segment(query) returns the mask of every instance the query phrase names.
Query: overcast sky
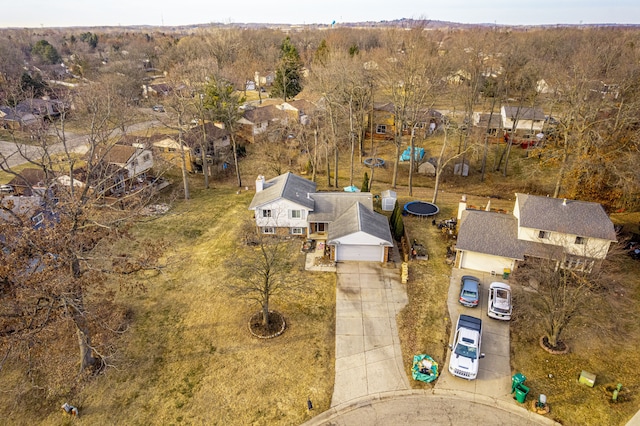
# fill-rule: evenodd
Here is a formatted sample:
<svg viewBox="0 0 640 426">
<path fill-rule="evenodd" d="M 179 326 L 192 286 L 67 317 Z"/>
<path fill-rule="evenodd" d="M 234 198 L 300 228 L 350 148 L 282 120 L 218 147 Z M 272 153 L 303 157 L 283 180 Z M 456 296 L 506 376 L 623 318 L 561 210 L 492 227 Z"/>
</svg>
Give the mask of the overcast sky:
<svg viewBox="0 0 640 426">
<path fill-rule="evenodd" d="M 393 20 L 403 18 L 425 19 L 466 23 L 492 23 L 512 25 L 559 24 L 590 24 L 603 23 L 640 24 L 640 0 L 442 0 L 438 1 L 420 0 L 296 0 L 105 0 L 101 1 L 75 0 L 1 0 L 0 27 L 57 27 L 61 26 L 176 25 L 215 23 L 253 23 L 326 24 L 348 22 Z"/>
</svg>

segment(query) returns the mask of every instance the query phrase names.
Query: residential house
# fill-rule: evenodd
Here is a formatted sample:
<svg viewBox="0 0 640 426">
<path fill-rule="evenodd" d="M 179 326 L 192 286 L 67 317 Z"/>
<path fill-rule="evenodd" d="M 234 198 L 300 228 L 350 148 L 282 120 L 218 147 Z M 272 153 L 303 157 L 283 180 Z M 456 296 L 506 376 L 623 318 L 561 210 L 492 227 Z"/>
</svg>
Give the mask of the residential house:
<svg viewBox="0 0 640 426">
<path fill-rule="evenodd" d="M 271 71 L 272 72 L 262 73 L 256 71 L 254 74 L 254 80 L 257 86 L 260 87 L 268 87 L 272 85 L 275 79 L 275 72 Z"/>
<path fill-rule="evenodd" d="M 286 173 L 266 181 L 262 175 L 256 181 L 256 193 L 249 207 L 253 211 L 258 229 L 264 234 L 293 235 L 305 236 L 319 241 L 319 245 L 324 246 L 333 260 L 340 261 L 348 260 L 385 261 L 389 255 L 389 249 L 393 246 L 393 242 L 386 217 L 373 211 L 372 193 L 317 192 L 315 183 L 291 173 Z"/>
<path fill-rule="evenodd" d="M 317 110 L 316 106 L 312 103 L 306 100 L 291 100 L 293 101 L 284 102 L 280 107 L 283 111 L 287 112 L 292 120 L 292 121 L 300 123 L 304 125 L 309 124 L 310 116 Z"/>
<path fill-rule="evenodd" d="M 34 196 L 32 195 L 43 196 L 49 187 L 52 176 L 47 176 L 44 170 L 37 168 L 25 168 L 16 176 L 7 183 L 12 186 L 16 195 L 19 196 Z"/>
<path fill-rule="evenodd" d="M 231 139 L 229 131 L 225 129 L 222 124 L 208 122 L 203 125 L 197 125 L 193 127 L 184 134 L 184 139 L 188 146 L 191 147 L 192 155 L 191 159 L 194 171 L 202 172 L 202 166 L 203 162 L 202 155 L 202 150 L 204 147 L 206 160 L 212 164 L 222 162 L 231 151 Z"/>
<path fill-rule="evenodd" d="M 142 86 L 143 92 L 143 98 L 156 97 L 165 97 L 170 95 L 173 90 L 169 84 L 163 83 L 159 83 L 155 84 L 146 84 Z"/>
<path fill-rule="evenodd" d="M 375 103 L 373 109 L 368 113 L 365 134 L 366 137 L 371 137 L 371 131 L 373 128 L 373 137 L 376 139 L 385 139 L 390 140 L 394 138 L 397 123 L 395 113 L 395 105 L 391 102 L 386 103 Z M 407 112 L 407 117 L 412 119 L 413 122 L 407 122 L 403 123 L 402 134 L 406 135 L 410 134 L 413 128 L 421 132 L 424 137 L 433 132 L 442 122 L 444 118 L 440 112 L 432 109 L 425 108 Z"/>
<path fill-rule="evenodd" d="M 501 109 L 502 128 L 519 136 L 527 137 L 527 135 L 535 135 L 543 131 L 544 122 L 546 117 L 542 109 L 536 107 L 512 106 L 502 106 Z"/>
<path fill-rule="evenodd" d="M 244 111 L 243 115 L 238 122 L 241 126 L 239 133 L 242 137 L 252 142 L 255 142 L 257 136 L 267 131 L 267 129 L 277 123 L 282 123 L 286 124 L 289 115 L 281 109 L 274 105 L 268 105 L 247 110 Z"/>
<path fill-rule="evenodd" d="M 373 138 L 378 139 L 382 139 L 393 140 L 395 133 L 395 108 L 393 103 L 388 102 L 386 103 L 374 103 L 373 109 L 368 113 L 368 123 L 366 131 L 366 137 L 371 137 L 371 132 L 373 128 Z"/>
<path fill-rule="evenodd" d="M 556 260 L 558 267 L 578 270 L 589 271 L 598 266 L 607 255 L 611 243 L 616 241 L 616 235 L 613 224 L 599 203 L 553 198 L 517 193 L 513 214 L 474 210 L 467 209 L 464 198 L 460 203 L 458 212 L 459 228 L 456 246 L 456 265 L 461 268 L 477 270 L 494 274 L 517 268 L 518 264 L 528 259 L 541 258 Z"/>
<path fill-rule="evenodd" d="M 154 158 L 160 158 L 175 167 L 182 168 L 183 165 L 182 158 L 184 154 L 185 163 L 184 161 L 187 172 L 194 172 L 194 160 L 192 150 L 184 142 L 181 146 L 174 136 L 164 135 L 155 135 L 155 137 L 150 138 L 150 143 L 153 148 Z"/>
<path fill-rule="evenodd" d="M 16 110 L 25 113 L 30 113 L 38 117 L 51 119 L 59 117 L 67 109 L 68 109 L 62 101 L 53 99 L 27 99 L 22 101 L 16 106 Z"/>
<path fill-rule="evenodd" d="M 0 106 L 0 128 L 12 130 L 23 130 L 37 125 L 41 123 L 40 119 L 30 112 L 20 111 L 14 108 L 4 106 Z"/>
<path fill-rule="evenodd" d="M 503 140 L 502 116 L 497 112 L 492 113 L 494 114 L 488 113 L 474 112 L 473 114 L 472 121 L 473 127 L 475 132 L 483 136 L 486 134 L 490 137 L 492 142 L 502 142 Z"/>
<path fill-rule="evenodd" d="M 104 165 L 104 172 L 111 177 L 112 182 L 101 184 L 99 190 L 105 193 L 110 192 L 114 194 L 122 193 L 142 182 L 146 179 L 145 173 L 153 167 L 153 155 L 151 149 L 147 148 L 143 145 L 137 146 L 116 144 L 107 148 L 99 149 L 94 153 L 94 160 Z"/>
</svg>

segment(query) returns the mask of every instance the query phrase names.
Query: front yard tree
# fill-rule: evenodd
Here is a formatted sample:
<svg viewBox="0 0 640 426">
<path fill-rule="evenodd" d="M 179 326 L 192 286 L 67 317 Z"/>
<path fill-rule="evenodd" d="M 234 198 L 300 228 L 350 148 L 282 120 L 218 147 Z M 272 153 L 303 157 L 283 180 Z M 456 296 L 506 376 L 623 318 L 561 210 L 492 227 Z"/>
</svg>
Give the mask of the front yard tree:
<svg viewBox="0 0 640 426">
<path fill-rule="evenodd" d="M 301 76 L 302 78 L 302 63 L 297 49 L 291 41 L 290 37 L 287 36 L 282 43 L 280 49 L 280 62 L 277 68 L 275 78 L 271 90 L 271 97 L 281 97 L 286 101 L 293 98 L 302 91 Z"/>
<path fill-rule="evenodd" d="M 263 234 L 257 229 L 253 223 L 247 223 L 244 240 L 246 244 L 236 258 L 238 259 L 234 275 L 234 282 L 231 286 L 233 291 L 240 296 L 256 302 L 260 307 L 262 327 L 270 334 L 270 309 L 272 297 L 280 294 L 293 292 L 301 288 L 300 283 L 293 279 L 290 273 L 295 266 L 292 254 L 294 241 L 282 239 L 276 236 Z"/>
<path fill-rule="evenodd" d="M 236 132 L 238 127 L 237 123 L 241 116 L 239 107 L 245 102 L 245 98 L 236 92 L 232 84 L 226 80 L 219 77 L 212 77 L 205 87 L 204 100 L 204 104 L 205 108 L 211 111 L 211 116 L 213 120 L 223 123 L 230 136 L 238 186 L 242 188 L 242 183 L 238 160 L 238 146 Z"/>
</svg>

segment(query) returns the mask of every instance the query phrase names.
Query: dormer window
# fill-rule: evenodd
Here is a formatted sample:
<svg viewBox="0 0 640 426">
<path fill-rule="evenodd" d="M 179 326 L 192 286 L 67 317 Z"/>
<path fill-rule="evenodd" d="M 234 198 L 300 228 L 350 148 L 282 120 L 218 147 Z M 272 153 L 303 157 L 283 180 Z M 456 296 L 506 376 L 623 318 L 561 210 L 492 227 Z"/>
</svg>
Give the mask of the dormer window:
<svg viewBox="0 0 640 426">
<path fill-rule="evenodd" d="M 580 245 L 582 245 L 586 244 L 586 239 L 585 237 L 577 236 L 576 235 L 575 244 Z"/>
<path fill-rule="evenodd" d="M 540 230 L 538 234 L 538 238 L 543 239 L 548 239 L 550 236 L 550 232 L 548 231 L 544 231 Z"/>
</svg>

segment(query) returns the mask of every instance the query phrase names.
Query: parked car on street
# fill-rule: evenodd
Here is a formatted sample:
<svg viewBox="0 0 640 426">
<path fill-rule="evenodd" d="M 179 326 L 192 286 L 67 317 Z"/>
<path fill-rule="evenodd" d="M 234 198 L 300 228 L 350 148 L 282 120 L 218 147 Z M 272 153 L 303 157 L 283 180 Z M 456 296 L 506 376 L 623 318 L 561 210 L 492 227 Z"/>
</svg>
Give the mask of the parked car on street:
<svg viewBox="0 0 640 426">
<path fill-rule="evenodd" d="M 463 306 L 470 307 L 474 307 L 478 306 L 479 302 L 479 290 L 480 280 L 473 276 L 466 275 L 461 278 L 461 289 L 459 301 Z"/>
<path fill-rule="evenodd" d="M 512 306 L 511 289 L 509 285 L 501 282 L 492 282 L 489 288 L 488 311 L 488 316 L 495 319 L 504 320 L 511 320 Z"/>
</svg>

